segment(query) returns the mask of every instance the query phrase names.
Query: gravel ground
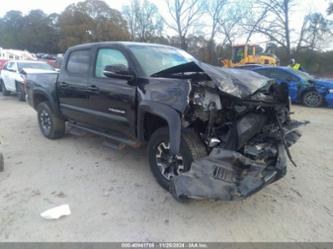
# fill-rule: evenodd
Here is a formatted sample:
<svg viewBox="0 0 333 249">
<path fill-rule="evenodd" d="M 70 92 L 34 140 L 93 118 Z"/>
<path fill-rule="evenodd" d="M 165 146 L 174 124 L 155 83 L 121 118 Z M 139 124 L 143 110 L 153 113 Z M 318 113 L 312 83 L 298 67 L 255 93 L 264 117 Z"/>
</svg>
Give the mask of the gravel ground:
<svg viewBox="0 0 333 249">
<path fill-rule="evenodd" d="M 0 151 L 5 155 L 5 171 L 0 174 L 0 241 L 194 241 L 226 241 L 230 242 L 255 241 L 333 241 L 333 170 L 332 166 L 333 130 L 333 110 L 324 108 L 312 109 L 294 105 L 295 118 L 311 120 L 311 124 L 303 130 L 304 137 L 291 149 L 298 168 L 290 166 L 286 177 L 246 200 L 234 202 L 193 201 L 185 204 L 178 203 L 166 192 L 157 185 L 149 169 L 145 148 L 138 149 L 126 148 L 120 151 L 115 151 L 103 145 L 103 139 L 89 135 L 77 137 L 69 135 L 62 139 L 54 141 L 47 140 L 40 134 L 36 120 L 36 113 L 26 103 L 18 102 L 15 97 L 0 97 Z M 49 208 L 66 203 L 70 205 L 72 212 L 70 216 L 55 221 L 43 220 L 39 214 Z"/>
</svg>

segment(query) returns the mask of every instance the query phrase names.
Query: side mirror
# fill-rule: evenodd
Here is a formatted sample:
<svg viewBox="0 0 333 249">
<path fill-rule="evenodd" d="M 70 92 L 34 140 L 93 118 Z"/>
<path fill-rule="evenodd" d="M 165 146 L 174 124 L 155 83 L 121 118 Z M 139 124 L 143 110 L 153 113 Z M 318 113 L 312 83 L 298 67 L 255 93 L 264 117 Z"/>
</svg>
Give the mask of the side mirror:
<svg viewBox="0 0 333 249">
<path fill-rule="evenodd" d="M 134 78 L 136 76 L 131 72 L 130 72 L 129 68 L 123 64 L 115 64 L 113 65 L 109 65 L 105 66 L 103 73 L 106 77 L 113 78 L 130 80 Z"/>
</svg>

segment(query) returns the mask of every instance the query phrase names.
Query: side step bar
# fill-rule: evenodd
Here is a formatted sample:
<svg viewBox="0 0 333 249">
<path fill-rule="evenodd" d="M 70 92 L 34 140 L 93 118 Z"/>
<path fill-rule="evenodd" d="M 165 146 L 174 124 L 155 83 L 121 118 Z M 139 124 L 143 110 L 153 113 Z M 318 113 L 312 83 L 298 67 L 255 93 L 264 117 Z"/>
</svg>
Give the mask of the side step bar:
<svg viewBox="0 0 333 249">
<path fill-rule="evenodd" d="M 122 137 L 121 136 L 117 134 L 113 134 L 105 133 L 101 131 L 97 131 L 93 129 L 83 126 L 79 124 L 68 121 L 68 127 L 71 127 L 79 129 L 87 132 L 92 133 L 99 136 L 104 137 L 111 140 L 116 141 L 120 143 L 134 147 L 138 147 L 140 144 L 140 142 Z"/>
</svg>

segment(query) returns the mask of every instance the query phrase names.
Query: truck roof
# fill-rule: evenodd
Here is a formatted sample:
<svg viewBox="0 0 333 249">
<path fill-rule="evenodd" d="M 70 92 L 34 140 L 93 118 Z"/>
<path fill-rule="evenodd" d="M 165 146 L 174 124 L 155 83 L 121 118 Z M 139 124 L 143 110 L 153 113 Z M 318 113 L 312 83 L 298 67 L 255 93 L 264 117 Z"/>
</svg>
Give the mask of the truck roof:
<svg viewBox="0 0 333 249">
<path fill-rule="evenodd" d="M 161 44 L 153 43 L 136 42 L 120 41 L 108 41 L 104 42 L 101 42 L 87 43 L 76 45 L 70 48 L 70 49 L 79 48 L 84 48 L 91 47 L 97 45 L 120 45 L 125 47 L 130 45 L 143 46 L 152 46 L 175 48 L 175 47 L 170 46 Z"/>
</svg>

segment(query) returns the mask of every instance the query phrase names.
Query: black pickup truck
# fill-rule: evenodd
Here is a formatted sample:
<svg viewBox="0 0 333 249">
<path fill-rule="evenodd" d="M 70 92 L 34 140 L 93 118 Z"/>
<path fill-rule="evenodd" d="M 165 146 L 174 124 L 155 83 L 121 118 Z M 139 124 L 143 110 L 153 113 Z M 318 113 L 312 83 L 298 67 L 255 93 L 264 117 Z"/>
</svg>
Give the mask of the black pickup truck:
<svg viewBox="0 0 333 249">
<path fill-rule="evenodd" d="M 151 169 L 159 184 L 179 199 L 190 198 L 207 198 L 229 200 L 242 199 L 254 193 L 285 175 L 288 156 L 293 163 L 288 147 L 297 141 L 300 135 L 297 129 L 302 123 L 290 119 L 290 105 L 287 86 L 283 84 L 279 85 L 265 77 L 251 71 L 219 68 L 200 62 L 182 50 L 162 45 L 125 42 L 103 42 L 75 46 L 66 51 L 60 73 L 42 73 L 28 76 L 27 83 L 28 102 L 38 113 L 38 122 L 42 133 L 46 138 L 54 139 L 62 137 L 65 133 L 65 125 L 81 129 L 100 135 L 124 145 L 137 146 L 148 143 L 148 155 Z"/>
</svg>

